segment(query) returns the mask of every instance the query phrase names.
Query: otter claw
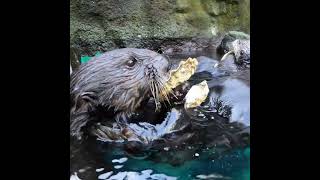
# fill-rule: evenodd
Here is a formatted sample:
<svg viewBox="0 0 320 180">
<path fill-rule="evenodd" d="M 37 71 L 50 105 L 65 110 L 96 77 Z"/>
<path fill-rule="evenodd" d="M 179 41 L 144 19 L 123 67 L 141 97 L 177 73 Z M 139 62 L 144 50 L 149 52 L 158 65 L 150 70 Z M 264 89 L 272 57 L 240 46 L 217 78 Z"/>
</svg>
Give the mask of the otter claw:
<svg viewBox="0 0 320 180">
<path fill-rule="evenodd" d="M 118 126 L 122 129 L 126 127 L 127 127 L 128 124 L 127 117 L 126 115 L 122 113 L 122 114 L 117 115 L 115 118 L 115 120 Z"/>
</svg>

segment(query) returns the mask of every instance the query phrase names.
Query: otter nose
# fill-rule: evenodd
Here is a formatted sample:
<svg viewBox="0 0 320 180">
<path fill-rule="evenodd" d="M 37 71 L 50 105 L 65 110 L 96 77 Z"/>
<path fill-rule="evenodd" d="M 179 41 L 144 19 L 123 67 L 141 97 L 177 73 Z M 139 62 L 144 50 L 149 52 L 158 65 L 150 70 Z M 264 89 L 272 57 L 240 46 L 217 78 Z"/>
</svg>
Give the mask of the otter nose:
<svg viewBox="0 0 320 180">
<path fill-rule="evenodd" d="M 146 66 L 145 73 L 146 75 L 150 77 L 148 78 L 154 78 L 155 77 L 157 73 L 157 69 L 151 64 L 149 64 Z"/>
<path fill-rule="evenodd" d="M 156 73 L 157 72 L 157 68 L 152 65 L 153 64 L 148 64 L 147 67 L 147 71 L 150 73 Z"/>
</svg>

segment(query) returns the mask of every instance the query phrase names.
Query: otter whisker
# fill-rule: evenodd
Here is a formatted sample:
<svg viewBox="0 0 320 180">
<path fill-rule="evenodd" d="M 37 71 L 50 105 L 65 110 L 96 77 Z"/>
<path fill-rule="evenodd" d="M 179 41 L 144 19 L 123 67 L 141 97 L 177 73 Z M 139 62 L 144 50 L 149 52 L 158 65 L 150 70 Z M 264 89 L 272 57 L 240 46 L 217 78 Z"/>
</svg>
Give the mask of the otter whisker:
<svg viewBox="0 0 320 180">
<path fill-rule="evenodd" d="M 163 82 L 163 79 L 158 75 L 157 74 L 154 78 L 154 83 L 156 91 L 157 99 L 159 104 L 159 101 L 164 100 L 165 100 L 171 105 L 170 101 L 169 100 L 167 91 L 165 87 L 166 87 Z"/>
<path fill-rule="evenodd" d="M 159 100 L 159 90 L 157 84 L 156 83 L 154 84 L 156 92 L 156 97 L 157 95 L 156 99 Z"/>
<path fill-rule="evenodd" d="M 166 87 L 168 86 L 162 85 L 164 87 L 164 91 L 168 96 L 170 94 L 176 98 L 177 98 L 172 89 L 168 88 Z M 163 82 L 160 83 L 165 84 Z"/>
<path fill-rule="evenodd" d="M 165 86 L 161 85 L 161 82 L 157 81 L 157 86 L 158 86 L 160 90 L 160 94 L 162 98 L 163 96 L 165 100 L 171 105 L 170 100 L 169 102 L 169 98 L 167 92 L 164 87 Z"/>
<path fill-rule="evenodd" d="M 155 101 L 156 109 L 157 111 L 159 109 L 158 105 L 158 101 L 156 95 L 155 86 L 153 78 L 150 83 L 150 89 L 153 97 Z"/>
<path fill-rule="evenodd" d="M 164 78 L 160 77 L 159 78 L 158 83 L 159 83 L 162 88 L 163 86 L 164 92 L 165 93 L 168 95 L 170 93 L 175 97 L 176 97 L 173 92 L 172 89 L 167 88 L 167 86 L 165 86 L 165 84 L 166 80 Z"/>
<path fill-rule="evenodd" d="M 158 75 L 155 79 L 157 83 L 158 86 L 163 87 L 164 87 L 164 83 L 162 81 L 161 77 L 159 76 Z"/>
<path fill-rule="evenodd" d="M 165 99 L 169 104 L 170 105 L 171 105 L 170 100 L 167 93 L 164 89 L 162 89 L 160 90 L 164 93 L 162 93 Z M 162 88 L 162 87 L 161 86 L 161 88 Z"/>
<path fill-rule="evenodd" d="M 155 98 L 154 90 L 153 81 L 151 81 L 150 84 L 150 90 L 152 94 L 153 97 Z"/>
<path fill-rule="evenodd" d="M 155 81 L 152 81 L 152 85 L 154 93 L 154 99 L 157 100 L 158 99 L 157 96 L 157 92 L 156 88 Z"/>
<path fill-rule="evenodd" d="M 125 93 L 124 102 L 126 102 L 128 97 L 128 93 Z"/>
<path fill-rule="evenodd" d="M 161 108 L 157 106 L 161 104 L 160 103 L 159 92 L 158 87 L 154 81 L 153 85 L 154 85 L 155 92 L 156 98 L 155 96 L 156 110 L 159 110 Z"/>
</svg>

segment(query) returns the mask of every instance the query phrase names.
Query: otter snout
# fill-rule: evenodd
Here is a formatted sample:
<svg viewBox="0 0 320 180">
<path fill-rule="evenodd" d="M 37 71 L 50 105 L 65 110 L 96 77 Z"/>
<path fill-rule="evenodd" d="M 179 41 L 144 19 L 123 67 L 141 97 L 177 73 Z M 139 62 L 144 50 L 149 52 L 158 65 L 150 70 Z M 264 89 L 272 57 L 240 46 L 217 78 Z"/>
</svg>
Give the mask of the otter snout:
<svg viewBox="0 0 320 180">
<path fill-rule="evenodd" d="M 150 63 L 146 65 L 145 72 L 146 75 L 150 78 L 156 78 L 156 76 L 167 77 L 168 75 L 169 64 L 168 59 L 161 55 L 157 55 Z"/>
<path fill-rule="evenodd" d="M 150 64 L 146 66 L 145 71 L 146 77 L 147 75 L 149 79 L 153 79 L 156 78 L 156 77 L 158 73 L 157 69 L 151 64 Z"/>
<path fill-rule="evenodd" d="M 162 72 L 168 72 L 169 63 L 167 59 L 168 58 L 163 57 L 165 56 L 159 55 L 155 57 L 154 60 L 156 63 L 153 65 Z"/>
<path fill-rule="evenodd" d="M 238 59 L 239 63 L 242 64 L 247 63 L 245 64 L 250 64 L 250 55 L 246 54 L 242 54 L 244 55 L 240 55 Z"/>
</svg>

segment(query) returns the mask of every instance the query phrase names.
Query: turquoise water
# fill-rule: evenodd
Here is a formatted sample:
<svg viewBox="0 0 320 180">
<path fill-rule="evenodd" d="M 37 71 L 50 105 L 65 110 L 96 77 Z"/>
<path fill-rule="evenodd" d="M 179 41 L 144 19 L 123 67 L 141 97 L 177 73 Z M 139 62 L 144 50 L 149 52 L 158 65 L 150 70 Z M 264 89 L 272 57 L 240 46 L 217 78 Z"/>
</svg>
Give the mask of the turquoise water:
<svg viewBox="0 0 320 180">
<path fill-rule="evenodd" d="M 97 176 L 104 174 L 109 174 L 112 170 L 112 174 L 107 178 L 121 179 L 121 175 L 127 174 L 127 179 L 147 179 L 151 177 L 159 177 L 157 179 L 180 179 L 184 180 L 195 179 L 200 179 L 206 175 L 212 177 L 207 179 L 222 179 L 245 180 L 250 179 L 250 147 L 245 148 L 237 149 L 222 153 L 218 156 L 214 149 L 207 149 L 192 151 L 182 150 L 178 151 L 174 150 L 170 150 L 162 152 L 157 152 L 160 154 L 144 159 L 138 159 L 130 157 L 120 149 L 108 149 L 111 151 L 105 152 L 104 159 L 105 164 L 109 167 L 98 173 Z M 177 158 L 177 156 L 181 159 L 190 159 L 180 163 L 173 166 L 170 162 L 173 158 Z M 126 161 L 121 163 L 117 162 L 111 162 L 122 158 L 122 160 L 127 159 Z M 151 174 L 147 175 L 143 174 L 145 170 L 152 172 Z"/>
<path fill-rule="evenodd" d="M 136 180 L 153 179 L 164 180 L 177 179 L 181 180 L 202 179 L 221 179 L 246 180 L 250 180 L 250 147 L 240 148 L 236 148 L 228 151 L 215 148 L 198 147 L 188 146 L 184 148 L 173 149 L 153 150 L 146 151 L 139 157 L 135 157 L 129 154 L 122 145 L 116 145 L 98 141 L 92 139 L 78 147 L 71 144 L 71 155 L 70 162 L 71 166 L 70 173 L 73 174 L 76 172 L 81 180 L 110 179 L 118 180 L 123 179 Z M 83 64 L 92 58 L 84 55 L 80 60 Z"/>
</svg>

